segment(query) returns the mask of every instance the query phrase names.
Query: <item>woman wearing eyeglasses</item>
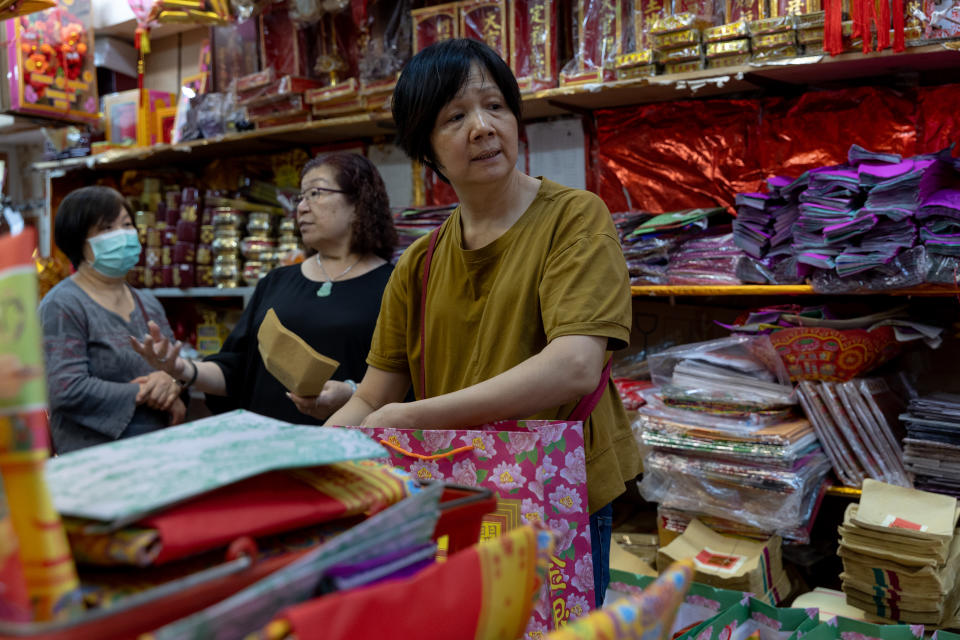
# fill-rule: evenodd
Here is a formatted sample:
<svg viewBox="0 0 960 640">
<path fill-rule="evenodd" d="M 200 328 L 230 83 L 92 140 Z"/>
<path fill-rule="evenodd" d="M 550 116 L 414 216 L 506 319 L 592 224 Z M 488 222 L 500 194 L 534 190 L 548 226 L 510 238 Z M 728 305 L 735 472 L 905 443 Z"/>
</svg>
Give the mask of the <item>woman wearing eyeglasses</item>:
<svg viewBox="0 0 960 640">
<path fill-rule="evenodd" d="M 301 192 L 296 206 L 297 220 L 304 245 L 312 255 L 300 264 L 277 268 L 260 280 L 240 320 L 218 353 L 198 362 L 179 357 L 180 345 L 168 342 L 154 326 L 141 342 L 131 338 L 132 346 L 150 363 L 208 395 L 226 396 L 210 403 L 220 409 L 241 408 L 289 422 L 318 424 L 348 401 L 366 370 L 366 359 L 379 310 L 382 294 L 393 268 L 389 261 L 397 239 L 383 182 L 375 166 L 365 157 L 351 153 L 329 153 L 308 161 L 301 174 Z M 273 307 L 281 323 L 306 341 L 315 350 L 341 363 L 318 397 L 300 401 L 305 411 L 300 412 L 281 383 L 266 370 L 258 348 L 257 333 L 266 312 Z"/>
</svg>

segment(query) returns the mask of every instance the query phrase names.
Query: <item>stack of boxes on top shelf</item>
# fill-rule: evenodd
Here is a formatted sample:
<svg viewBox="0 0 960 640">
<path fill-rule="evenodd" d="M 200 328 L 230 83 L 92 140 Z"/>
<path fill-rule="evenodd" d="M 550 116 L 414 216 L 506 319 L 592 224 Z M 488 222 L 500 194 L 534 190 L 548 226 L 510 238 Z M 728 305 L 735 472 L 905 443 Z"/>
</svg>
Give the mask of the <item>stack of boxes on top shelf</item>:
<svg viewBox="0 0 960 640">
<path fill-rule="evenodd" d="M 246 212 L 230 206 L 221 206 L 216 208 L 212 219 L 213 235 L 212 248 L 214 257 L 213 279 L 217 287 L 232 288 L 244 285 L 252 286 L 276 265 L 276 241 L 272 236 L 272 217 L 270 213 L 262 212 Z"/>
<path fill-rule="evenodd" d="M 143 191 L 139 199 L 140 209 L 135 214 L 135 222 L 143 249 L 139 264 L 131 270 L 128 279 L 132 285 L 145 288 L 174 287 L 179 288 L 252 286 L 273 267 L 295 261 L 299 251 L 299 241 L 295 234 L 293 217 L 281 218 L 280 211 L 243 201 L 226 199 L 211 191 L 203 193 L 195 187 L 180 188 L 170 185 L 164 188 L 156 178 L 145 178 Z M 275 226 L 280 235 L 278 239 L 274 234 Z"/>
<path fill-rule="evenodd" d="M 480 40 L 492 47 L 510 66 L 516 76 L 521 92 L 525 93 L 557 86 L 558 4 L 549 0 L 532 0 L 494 3 L 483 0 L 462 0 L 411 11 L 413 50 L 414 54 L 436 42 L 453 38 L 465 37 Z M 585 29 L 593 33 L 598 24 L 581 22 Z"/>
<path fill-rule="evenodd" d="M 210 272 L 211 254 L 202 250 L 209 247 L 198 243 L 203 213 L 199 189 L 188 187 L 183 189 L 171 188 L 162 193 L 159 179 L 145 178 L 143 182 L 143 191 L 139 200 L 141 206 L 135 215 L 135 222 L 143 249 L 138 265 L 131 270 L 127 279 L 135 286 L 145 288 L 211 286 Z"/>
</svg>

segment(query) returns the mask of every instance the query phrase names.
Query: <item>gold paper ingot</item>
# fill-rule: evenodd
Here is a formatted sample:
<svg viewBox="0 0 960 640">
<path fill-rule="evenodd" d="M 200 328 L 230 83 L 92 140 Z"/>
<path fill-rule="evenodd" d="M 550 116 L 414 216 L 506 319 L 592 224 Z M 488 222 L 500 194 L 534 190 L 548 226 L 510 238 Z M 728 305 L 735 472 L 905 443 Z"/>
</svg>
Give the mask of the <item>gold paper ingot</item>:
<svg viewBox="0 0 960 640">
<path fill-rule="evenodd" d="M 280 322 L 272 307 L 267 312 L 257 334 L 259 350 L 266 369 L 290 391 L 300 396 L 309 397 L 319 395 L 325 383 L 333 374 L 339 366 L 338 362 L 318 353 L 297 335 L 284 327 Z"/>
<path fill-rule="evenodd" d="M 703 37 L 706 42 L 716 42 L 730 39 L 747 37 L 750 35 L 747 22 L 743 20 L 714 27 L 708 28 L 703 32 Z"/>
</svg>

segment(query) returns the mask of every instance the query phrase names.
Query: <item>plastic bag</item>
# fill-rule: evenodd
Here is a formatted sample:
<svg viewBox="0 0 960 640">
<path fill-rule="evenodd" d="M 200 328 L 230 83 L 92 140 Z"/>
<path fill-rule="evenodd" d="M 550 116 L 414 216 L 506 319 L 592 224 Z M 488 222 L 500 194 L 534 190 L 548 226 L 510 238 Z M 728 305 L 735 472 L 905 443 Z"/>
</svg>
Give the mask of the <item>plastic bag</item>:
<svg viewBox="0 0 960 640">
<path fill-rule="evenodd" d="M 666 507 L 704 513 L 718 517 L 733 519 L 766 531 L 777 532 L 795 529 L 806 525 L 821 483 L 830 469 L 830 463 L 821 450 L 802 459 L 792 471 L 730 461 L 669 454 L 655 450 L 644 459 L 644 478 L 639 485 L 641 494 L 646 500 L 659 503 Z"/>
<path fill-rule="evenodd" d="M 412 24 L 409 0 L 399 0 L 393 3 L 373 3 L 368 9 L 372 12 L 365 25 L 361 25 L 361 30 L 369 29 L 369 36 L 365 48 L 361 49 L 358 70 L 361 83 L 369 83 L 393 77 L 400 70 L 410 57 L 411 50 Z"/>
<path fill-rule="evenodd" d="M 740 336 L 731 337 L 680 346 L 650 357 L 651 377 L 654 383 L 671 396 L 681 391 L 685 398 L 713 402 L 741 403 L 761 408 L 772 408 L 795 404 L 793 389 L 785 366 L 767 336 Z"/>
<path fill-rule="evenodd" d="M 929 260 L 924 246 L 918 246 L 902 253 L 885 265 L 851 277 L 842 278 L 833 271 L 818 270 L 814 272 L 811 281 L 814 292 L 830 294 L 902 289 L 918 286 L 924 282 L 929 270 Z"/>
</svg>

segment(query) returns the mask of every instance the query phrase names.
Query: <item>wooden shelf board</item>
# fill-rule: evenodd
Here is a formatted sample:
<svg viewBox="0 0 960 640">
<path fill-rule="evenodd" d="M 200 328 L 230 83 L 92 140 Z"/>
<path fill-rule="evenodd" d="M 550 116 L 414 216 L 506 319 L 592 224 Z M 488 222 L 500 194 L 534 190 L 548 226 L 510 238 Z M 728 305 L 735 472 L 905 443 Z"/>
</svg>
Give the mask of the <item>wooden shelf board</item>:
<svg viewBox="0 0 960 640">
<path fill-rule="evenodd" d="M 685 285 L 651 285 L 649 286 L 632 286 L 631 291 L 633 297 L 701 296 L 759 296 L 782 295 L 832 295 L 818 293 L 809 285 L 737 285 L 719 286 L 707 285 L 703 286 Z M 949 296 L 960 296 L 960 288 L 935 285 L 925 285 L 907 289 L 882 291 L 869 291 L 852 294 L 846 293 L 833 295 L 876 295 L 944 297 Z"/>
</svg>

